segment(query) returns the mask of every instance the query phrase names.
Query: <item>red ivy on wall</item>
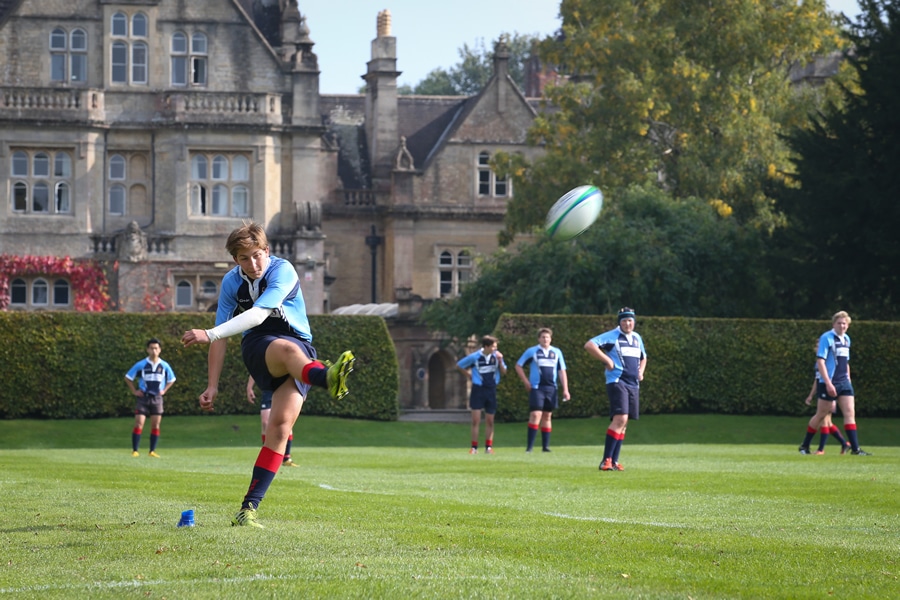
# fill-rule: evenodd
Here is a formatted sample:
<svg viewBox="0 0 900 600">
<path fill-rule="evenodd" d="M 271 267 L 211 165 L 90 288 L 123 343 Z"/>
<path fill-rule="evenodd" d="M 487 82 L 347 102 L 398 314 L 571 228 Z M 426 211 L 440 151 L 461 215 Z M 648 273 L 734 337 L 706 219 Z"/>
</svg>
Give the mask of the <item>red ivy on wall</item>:
<svg viewBox="0 0 900 600">
<path fill-rule="evenodd" d="M 37 275 L 47 277 L 64 277 L 69 280 L 73 293 L 75 310 L 82 312 L 96 312 L 106 310 L 109 304 L 108 281 L 103 269 L 94 261 L 75 261 L 69 257 L 39 256 L 20 256 L 0 255 L 0 310 L 7 310 L 10 300 L 9 279 L 21 276 Z"/>
</svg>

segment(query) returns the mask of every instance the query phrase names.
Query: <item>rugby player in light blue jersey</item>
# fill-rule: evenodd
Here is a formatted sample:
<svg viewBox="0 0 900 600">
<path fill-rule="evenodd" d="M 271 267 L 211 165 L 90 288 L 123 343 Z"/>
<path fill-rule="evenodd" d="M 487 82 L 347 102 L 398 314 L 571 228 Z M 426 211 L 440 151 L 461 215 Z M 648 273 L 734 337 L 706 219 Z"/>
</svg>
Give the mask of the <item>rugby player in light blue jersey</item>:
<svg viewBox="0 0 900 600">
<path fill-rule="evenodd" d="M 603 363 L 605 367 L 606 385 L 610 406 L 611 423 L 606 433 L 603 459 L 599 467 L 603 471 L 623 471 L 624 467 L 618 461 L 629 418 L 639 419 L 639 383 L 643 378 L 647 360 L 646 352 L 642 338 L 635 330 L 635 313 L 633 309 L 625 307 L 618 312 L 618 327 L 597 336 L 585 343 L 585 350 Z"/>
<path fill-rule="evenodd" d="M 325 388 L 338 400 L 347 394 L 346 380 L 356 359 L 350 351 L 344 352 L 333 366 L 317 361 L 303 298 L 295 268 L 289 261 L 270 255 L 266 233 L 260 224 L 250 223 L 232 231 L 226 243 L 226 248 L 237 265 L 223 277 L 214 329 L 193 329 L 184 333 L 182 341 L 185 346 L 209 343 L 207 388 L 200 396 L 200 407 L 208 411 L 213 410 L 228 337 L 242 333 L 242 355 L 247 369 L 261 390 L 274 392 L 264 444 L 255 463 L 250 485 L 240 510 L 231 521 L 233 525 L 263 527 L 257 522 L 256 511 L 284 458 L 287 442 L 311 384 Z"/>
<path fill-rule="evenodd" d="M 151 338 L 146 345 L 147 358 L 141 360 L 134 364 L 125 375 L 125 380 L 132 394 L 137 398 L 135 412 L 135 421 L 132 433 L 133 457 L 139 457 L 139 446 L 146 417 L 149 416 L 151 429 L 149 457 L 160 458 L 156 451 L 160 433 L 161 420 L 164 410 L 164 395 L 175 382 L 176 377 L 169 363 L 161 358 L 161 344 L 157 338 Z M 134 380 L 138 379 L 137 389 Z"/>
<path fill-rule="evenodd" d="M 538 333 L 539 345 L 526 349 L 515 365 L 516 372 L 529 392 L 529 415 L 526 452 L 532 451 L 538 429 L 541 429 L 543 452 L 550 452 L 549 442 L 552 429 L 552 411 L 558 407 L 558 384 L 562 389 L 564 401 L 568 401 L 570 397 L 568 385 L 565 360 L 561 349 L 551 346 L 552 330 L 548 328 L 541 328 Z M 526 376 L 523 366 L 530 362 L 529 376 Z"/>
<path fill-rule="evenodd" d="M 496 388 L 500 381 L 501 374 L 505 374 L 508 370 L 502 355 L 497 349 L 498 339 L 486 334 L 481 341 L 482 348 L 464 357 L 457 362 L 457 367 L 472 383 L 470 395 L 471 425 L 471 435 L 472 443 L 469 454 L 477 454 L 479 433 L 482 409 L 485 414 L 485 446 L 487 454 L 493 454 L 493 443 L 494 421 L 497 408 Z"/>
<path fill-rule="evenodd" d="M 810 442 L 827 415 L 834 413 L 835 401 L 840 408 L 844 421 L 844 429 L 851 446 L 851 454 L 856 455 L 870 455 L 859 447 L 855 417 L 855 397 L 850 375 L 850 337 L 846 333 L 852 320 L 847 312 L 839 311 L 832 316 L 832 329 L 820 336 L 816 357 L 817 371 L 817 412 L 809 421 L 806 435 L 799 448 L 800 454 L 810 454 Z"/>
</svg>

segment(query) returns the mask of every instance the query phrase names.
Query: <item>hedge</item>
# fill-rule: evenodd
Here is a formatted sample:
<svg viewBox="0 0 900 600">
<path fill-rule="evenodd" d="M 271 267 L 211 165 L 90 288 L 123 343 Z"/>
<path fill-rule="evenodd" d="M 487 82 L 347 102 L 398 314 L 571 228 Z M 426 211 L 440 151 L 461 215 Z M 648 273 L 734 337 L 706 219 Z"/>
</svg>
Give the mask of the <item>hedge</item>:
<svg viewBox="0 0 900 600">
<path fill-rule="evenodd" d="M 639 317 L 636 326 L 647 346 L 648 362 L 640 396 L 641 413 L 712 413 L 762 415 L 793 415 L 812 414 L 803 402 L 811 387 L 815 360 L 813 347 L 821 334 L 831 328 L 830 322 L 805 320 L 710 319 L 673 317 Z M 572 400 L 561 404 L 555 415 L 562 417 L 586 417 L 609 414 L 603 366 L 584 351 L 585 341 L 618 325 L 614 315 L 501 315 L 494 332 L 510 371 L 498 387 L 498 420 L 521 421 L 528 418 L 527 393 L 512 368 L 525 349 L 537 343 L 537 329 L 547 326 L 553 330 L 553 345 L 563 350 Z M 851 372 L 856 398 L 856 415 L 862 417 L 900 417 L 893 377 L 900 366 L 900 353 L 895 342 L 900 336 L 900 322 L 853 322 L 848 333 L 852 339 Z"/>
<path fill-rule="evenodd" d="M 153 336 L 161 340 L 162 358 L 170 363 L 176 375 L 176 382 L 165 397 L 166 415 L 203 415 L 197 401 L 207 382 L 207 346 L 183 347 L 179 341 L 185 329 L 213 327 L 215 317 L 210 313 L 97 313 L 0 311 L 0 360 L 3 366 L 4 386 L 0 386 L 0 418 L 94 418 L 133 415 L 134 401 L 123 378 L 130 366 L 145 356 L 146 341 Z M 303 408 L 303 413 L 394 421 L 398 415 L 399 372 L 396 354 L 383 318 L 371 316 L 310 315 L 310 322 L 319 359 L 336 359 L 342 350 L 352 349 L 358 360 L 348 385 L 351 394 L 337 403 L 322 388 L 313 388 Z M 240 339 L 230 338 L 215 409 L 216 414 L 257 413 L 260 408 L 247 402 L 245 392 L 248 374 L 240 357 Z"/>
</svg>

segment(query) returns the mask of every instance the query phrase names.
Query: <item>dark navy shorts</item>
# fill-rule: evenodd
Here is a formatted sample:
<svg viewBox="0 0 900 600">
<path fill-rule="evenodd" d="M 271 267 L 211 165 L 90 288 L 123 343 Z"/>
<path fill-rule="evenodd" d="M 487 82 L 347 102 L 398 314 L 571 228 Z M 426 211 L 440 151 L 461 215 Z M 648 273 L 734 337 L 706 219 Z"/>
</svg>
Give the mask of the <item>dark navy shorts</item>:
<svg viewBox="0 0 900 600">
<path fill-rule="evenodd" d="M 260 410 L 272 409 L 272 403 L 273 391 L 263 391 L 259 402 L 259 406 Z"/>
<path fill-rule="evenodd" d="M 252 332 L 243 337 L 241 346 L 244 363 L 256 383 L 263 392 L 275 390 L 292 377 L 289 375 L 273 378 L 268 371 L 265 359 L 266 349 L 275 339 L 283 339 L 295 344 L 313 361 L 317 358 L 316 350 L 308 341 L 289 335 L 282 334 L 258 333 Z M 302 396 L 306 397 L 311 386 L 309 384 L 297 381 L 296 385 Z"/>
<path fill-rule="evenodd" d="M 145 393 L 143 397 L 137 399 L 135 413 L 147 416 L 154 415 L 162 415 L 164 411 L 163 400 L 163 395 L 151 395 Z"/>
<path fill-rule="evenodd" d="M 537 389 L 532 389 L 529 394 L 529 411 L 536 411 L 551 412 L 557 408 L 558 404 L 558 396 L 556 387 L 552 387 L 544 386 Z"/>
<path fill-rule="evenodd" d="M 610 406 L 610 418 L 616 415 L 628 414 L 629 419 L 639 419 L 639 388 L 626 385 L 620 382 L 607 384 L 607 390 Z"/>
<path fill-rule="evenodd" d="M 478 385 L 472 385 L 469 406 L 471 410 L 484 410 L 486 414 L 492 415 L 496 413 L 497 407 L 496 387 L 486 387 Z"/>
<path fill-rule="evenodd" d="M 838 397 L 845 396 L 855 396 L 851 382 L 847 381 L 839 383 L 834 385 L 837 395 L 836 397 L 829 397 L 826 391 L 825 383 L 817 380 L 817 398 L 821 400 L 830 401 L 836 401 Z"/>
</svg>

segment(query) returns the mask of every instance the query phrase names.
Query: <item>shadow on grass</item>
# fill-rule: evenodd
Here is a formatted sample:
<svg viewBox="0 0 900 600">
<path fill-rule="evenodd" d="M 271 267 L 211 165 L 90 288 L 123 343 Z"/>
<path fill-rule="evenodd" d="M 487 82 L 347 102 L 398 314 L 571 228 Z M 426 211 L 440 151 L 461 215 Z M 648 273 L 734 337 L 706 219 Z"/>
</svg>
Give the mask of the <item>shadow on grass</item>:
<svg viewBox="0 0 900 600">
<path fill-rule="evenodd" d="M 807 422 L 807 417 L 704 415 L 648 415 L 630 423 L 627 433 L 627 444 L 782 444 L 795 447 L 802 441 Z M 467 448 L 471 439 L 470 425 L 457 423 L 384 422 L 310 416 L 301 416 L 294 429 L 294 447 L 372 447 Z M 0 420 L 0 450 L 13 449 L 118 448 L 130 450 L 133 418 L 86 420 Z M 168 448 L 203 447 L 254 447 L 260 444 L 260 424 L 258 416 L 210 416 L 163 417 L 159 447 L 160 454 Z M 605 418 L 554 419 L 551 444 L 555 446 L 598 446 L 602 444 L 609 421 Z M 858 423 L 861 446 L 866 447 L 897 445 L 900 438 L 900 419 L 867 419 Z M 497 423 L 493 442 L 498 447 L 525 447 L 526 423 Z M 146 427 L 141 445 L 142 454 L 148 450 L 149 431 Z M 483 421 L 480 430 L 480 442 L 483 446 L 485 429 Z M 836 442 L 830 439 L 830 445 L 836 449 Z"/>
</svg>

